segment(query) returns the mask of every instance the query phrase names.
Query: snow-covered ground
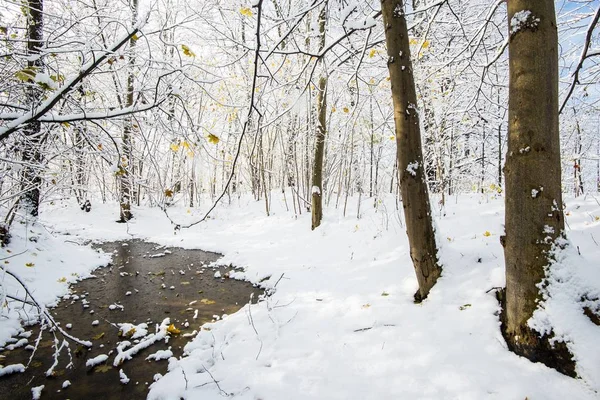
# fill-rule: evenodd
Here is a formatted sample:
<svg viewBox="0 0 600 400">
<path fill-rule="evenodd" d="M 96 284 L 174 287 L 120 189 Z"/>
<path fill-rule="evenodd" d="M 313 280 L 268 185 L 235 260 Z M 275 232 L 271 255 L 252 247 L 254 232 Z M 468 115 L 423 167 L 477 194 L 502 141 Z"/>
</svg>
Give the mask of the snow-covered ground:
<svg viewBox="0 0 600 400">
<path fill-rule="evenodd" d="M 349 200 L 346 218 L 332 206 L 325 209 L 323 225 L 312 233 L 309 213 L 297 217 L 286 209 L 282 194 L 273 194 L 271 216 L 264 214 L 264 204 L 245 197 L 218 208 L 207 222 L 176 232 L 159 209 L 134 208 L 135 219 L 128 224 L 116 224 L 117 206 L 94 204 L 91 213 L 83 213 L 74 204 L 58 203 L 46 206 L 40 218 L 45 227 L 26 227 L 37 232 L 48 230 L 37 243 L 26 240 L 23 232 L 16 234 L 9 249 L 14 253 L 27 248 L 29 252 L 9 260 L 10 266 L 25 274 L 29 286 L 48 304 L 67 291 L 63 276 L 68 281 L 84 275 L 106 259 L 92 250 L 64 241 L 82 242 L 86 239 L 116 240 L 137 237 L 166 245 L 222 252 L 224 256 L 218 263 L 244 267 L 246 271 L 232 274 L 275 289 L 272 296 L 208 326 L 186 347 L 188 357 L 168 360 L 170 372 L 151 386 L 150 399 L 221 399 L 225 393 L 237 399 L 560 399 L 592 399 L 600 397 L 600 328 L 582 314 L 581 295 L 600 298 L 600 204 L 593 198 L 567 199 L 567 233 L 573 244 L 556 266 L 548 290 L 555 300 L 548 300 L 538 320 L 552 323 L 558 335 L 570 340 L 582 379 L 571 379 L 540 364 L 534 364 L 509 352 L 499 330 L 498 305 L 492 288 L 504 286 L 503 253 L 498 237 L 503 231 L 503 200 L 481 195 L 450 197 L 443 212 L 434 200 L 444 274 L 423 304 L 415 305 L 412 300 L 417 286 L 409 256 L 403 219 L 391 197 L 373 207 L 373 199 L 362 198 L 360 219 L 356 217 L 358 197 Z M 191 222 L 203 215 L 199 209 L 173 208 L 171 217 L 179 223 Z M 19 329 L 13 312 L 0 326 L 0 342 Z M 24 265 L 29 261 L 36 263 L 31 269 Z"/>
</svg>

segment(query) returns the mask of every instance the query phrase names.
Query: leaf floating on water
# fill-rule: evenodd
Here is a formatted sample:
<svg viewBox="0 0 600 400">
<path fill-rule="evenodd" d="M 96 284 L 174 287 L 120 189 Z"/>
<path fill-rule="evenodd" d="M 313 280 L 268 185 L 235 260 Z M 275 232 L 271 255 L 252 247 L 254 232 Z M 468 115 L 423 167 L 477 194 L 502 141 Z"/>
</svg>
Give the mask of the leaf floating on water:
<svg viewBox="0 0 600 400">
<path fill-rule="evenodd" d="M 470 305 L 472 304 L 466 303 L 468 304 L 465 304 L 459 307 L 459 310 L 463 311 L 464 310 L 472 306 Z"/>
<path fill-rule="evenodd" d="M 94 371 L 97 372 L 105 373 L 112 369 L 112 366 L 108 365 L 100 365 L 95 367 Z"/>
<path fill-rule="evenodd" d="M 179 334 L 182 332 L 173 325 L 175 324 L 170 324 L 167 329 L 168 332 L 172 334 Z"/>
<path fill-rule="evenodd" d="M 93 340 L 99 340 L 104 337 L 105 333 L 103 332 L 101 333 L 100 333 L 92 337 Z"/>
<path fill-rule="evenodd" d="M 217 303 L 213 300 L 211 300 L 204 298 L 206 299 L 202 299 L 201 298 L 200 303 L 207 305 L 211 305 Z"/>
</svg>

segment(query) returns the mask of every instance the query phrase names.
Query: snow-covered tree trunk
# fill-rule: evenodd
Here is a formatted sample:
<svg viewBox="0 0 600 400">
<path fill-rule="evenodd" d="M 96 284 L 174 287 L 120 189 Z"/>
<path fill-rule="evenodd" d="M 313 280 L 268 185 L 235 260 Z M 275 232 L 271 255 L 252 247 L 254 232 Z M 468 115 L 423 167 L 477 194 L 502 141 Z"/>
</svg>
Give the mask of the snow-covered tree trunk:
<svg viewBox="0 0 600 400">
<path fill-rule="evenodd" d="M 438 261 L 435 233 L 433 226 L 423 160 L 416 92 L 410 52 L 408 32 L 404 11 L 404 0 L 382 0 L 381 3 L 388 54 L 388 64 L 393 102 L 397 152 L 398 173 L 411 256 L 420 288 L 415 295 L 415 301 L 419 302 L 426 298 L 441 273 L 441 267 Z"/>
<path fill-rule="evenodd" d="M 22 153 L 23 166 L 21 187 L 24 192 L 22 199 L 22 205 L 27 213 L 35 217 L 39 214 L 40 194 L 42 182 L 40 165 L 43 158 L 40 147 L 46 139 L 41 133 L 41 123 L 37 121 L 27 123 L 23 130 L 24 137 Z M 43 73 L 43 57 L 40 53 L 43 39 L 43 0 L 29 0 L 24 9 L 27 14 L 27 49 L 28 55 L 27 68 L 32 75 Z M 26 88 L 27 107 L 32 109 L 36 107 L 43 93 L 41 89 L 33 79 Z"/>
<path fill-rule="evenodd" d="M 318 116 L 316 131 L 315 152 L 312 179 L 312 187 L 311 192 L 312 204 L 311 208 L 312 216 L 312 228 L 313 230 L 321 224 L 322 216 L 323 176 L 323 168 L 326 128 L 327 101 L 326 97 L 327 83 L 327 76 L 323 75 L 319 79 L 317 99 L 317 118 Z M 319 32 L 320 36 L 319 51 L 323 49 L 325 45 L 325 29 L 327 2 L 326 1 L 319 16 Z M 326 71 L 324 67 L 324 75 Z"/>
<path fill-rule="evenodd" d="M 537 307 L 540 296 L 540 284 L 545 278 L 545 267 L 552 262 L 551 250 L 563 233 L 564 223 L 561 187 L 561 170 L 558 109 L 558 42 L 554 2 L 550 0 L 510 0 L 508 4 L 510 31 L 509 58 L 510 81 L 509 88 L 509 130 L 508 151 L 505 168 L 506 202 L 505 229 L 506 295 L 505 299 L 504 336 L 511 350 L 534 361 L 540 361 L 572 376 L 574 370 L 568 368 L 571 361 L 568 355 L 548 343 L 548 337 L 542 337 L 527 325 Z"/>
<path fill-rule="evenodd" d="M 131 207 L 133 192 L 132 178 L 133 166 L 133 160 L 132 156 L 133 146 L 133 116 L 128 116 L 123 129 L 121 156 L 119 174 L 119 180 L 120 194 L 119 198 L 120 210 L 120 222 L 125 222 L 130 220 L 133 216 L 131 212 Z M 132 37 L 129 42 L 130 51 L 128 69 L 125 103 L 125 107 L 132 107 L 134 103 L 134 85 L 135 77 L 134 73 L 135 63 L 135 55 L 134 53 L 136 38 Z M 132 0 L 131 5 L 133 16 L 133 23 L 135 24 L 137 16 L 138 0 Z"/>
</svg>

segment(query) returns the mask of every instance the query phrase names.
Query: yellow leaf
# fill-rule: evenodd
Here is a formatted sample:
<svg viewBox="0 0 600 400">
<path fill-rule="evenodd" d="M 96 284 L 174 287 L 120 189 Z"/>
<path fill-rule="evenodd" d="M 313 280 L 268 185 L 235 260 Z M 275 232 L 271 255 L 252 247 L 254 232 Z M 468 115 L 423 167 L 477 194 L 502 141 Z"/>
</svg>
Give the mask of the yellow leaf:
<svg viewBox="0 0 600 400">
<path fill-rule="evenodd" d="M 419 40 L 415 38 L 411 38 L 409 42 L 410 45 L 415 45 L 419 43 Z"/>
<path fill-rule="evenodd" d="M 170 324 L 167 329 L 168 332 L 172 334 L 179 334 L 182 332 L 173 325 L 175 324 Z"/>
<path fill-rule="evenodd" d="M 99 334 L 92 337 L 93 340 L 99 340 L 103 338 L 105 334 L 104 332 L 100 333 Z"/>
<path fill-rule="evenodd" d="M 69 122 L 65 122 L 67 121 L 63 122 L 62 121 L 61 125 L 66 128 L 69 128 L 70 126 Z"/>
<path fill-rule="evenodd" d="M 206 299 L 202 299 L 201 298 L 200 303 L 207 305 L 215 304 L 215 301 L 213 300 Z"/>
<path fill-rule="evenodd" d="M 139 39 L 139 38 L 137 34 L 134 34 L 131 39 L 131 40 L 136 41 Z"/>
<path fill-rule="evenodd" d="M 220 140 L 217 136 L 213 134 L 210 134 L 207 136 L 209 143 L 214 144 L 218 144 Z"/>
<path fill-rule="evenodd" d="M 189 47 L 184 44 L 182 44 L 181 47 L 184 54 L 185 55 L 189 57 L 193 57 L 197 56 L 195 54 Z"/>
<path fill-rule="evenodd" d="M 396 139 L 397 138 L 393 135 L 392 135 L 388 138 L 392 141 Z"/>
<path fill-rule="evenodd" d="M 174 143 L 173 142 L 170 146 L 170 148 L 173 152 L 177 152 L 179 149 L 179 145 Z"/>
<path fill-rule="evenodd" d="M 331 110 L 331 112 L 336 112 L 337 108 L 336 110 L 336 107 L 332 107 Z"/>
<path fill-rule="evenodd" d="M 28 67 L 26 68 L 16 72 L 15 75 L 16 78 L 23 82 L 33 82 L 34 79 L 36 75 L 35 68 L 36 67 Z"/>
<path fill-rule="evenodd" d="M 59 283 L 65 283 L 66 281 L 66 277 L 62 277 L 57 280 Z"/>
<path fill-rule="evenodd" d="M 483 236 L 487 237 L 491 236 L 491 233 L 489 231 L 485 231 L 483 234 Z"/>
<path fill-rule="evenodd" d="M 344 113 L 348 113 L 349 111 L 348 107 L 344 107 L 343 110 Z"/>
<path fill-rule="evenodd" d="M 173 195 L 173 191 L 169 189 L 166 189 L 164 193 L 166 197 L 172 197 Z"/>
<path fill-rule="evenodd" d="M 185 149 L 189 149 L 190 148 L 190 144 L 186 141 L 184 141 L 183 140 L 182 145 Z"/>
<path fill-rule="evenodd" d="M 372 58 L 377 54 L 377 50 L 375 49 L 371 49 L 369 53 L 369 57 Z"/>
<path fill-rule="evenodd" d="M 430 42 L 427 40 L 425 40 L 422 45 L 422 48 L 425 49 L 429 48 L 430 46 Z"/>
<path fill-rule="evenodd" d="M 112 369 L 112 366 L 108 365 L 104 364 L 106 365 L 100 365 L 95 367 L 95 371 L 98 372 L 105 373 Z"/>
<path fill-rule="evenodd" d="M 240 13 L 245 16 L 250 17 L 254 16 L 253 15 L 252 10 L 250 8 L 246 7 L 243 7 L 240 9 Z"/>
<path fill-rule="evenodd" d="M 35 264 L 30 262 L 29 262 L 25 264 L 25 266 L 30 268 L 35 266 Z"/>
</svg>

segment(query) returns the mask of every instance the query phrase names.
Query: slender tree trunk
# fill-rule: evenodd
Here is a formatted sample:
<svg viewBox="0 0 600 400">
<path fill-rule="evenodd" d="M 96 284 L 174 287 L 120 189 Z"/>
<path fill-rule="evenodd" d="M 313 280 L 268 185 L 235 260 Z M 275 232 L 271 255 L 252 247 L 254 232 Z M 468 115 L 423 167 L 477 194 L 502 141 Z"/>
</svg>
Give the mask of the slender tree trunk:
<svg viewBox="0 0 600 400">
<path fill-rule="evenodd" d="M 554 0 L 509 0 L 508 5 L 510 33 L 509 56 L 509 106 L 508 149 L 505 168 L 506 202 L 505 226 L 506 234 L 502 241 L 505 246 L 506 280 L 505 305 L 503 319 L 503 332 L 509 349 L 534 361 L 539 361 L 569 375 L 574 375 L 574 365 L 564 343 L 555 343 L 554 347 L 549 344 L 548 337 L 542 337 L 527 325 L 538 305 L 540 297 L 540 286 L 545 276 L 545 269 L 552 261 L 551 251 L 559 238 L 563 237 L 564 223 L 561 184 L 561 168 L 558 111 L 558 44 Z"/>
<path fill-rule="evenodd" d="M 39 214 L 40 194 L 42 182 L 40 171 L 43 158 L 40 147 L 45 140 L 45 135 L 41 135 L 41 123 L 36 121 L 27 124 L 23 130 L 25 138 L 23 144 L 22 159 L 24 166 L 22 173 L 22 188 L 25 192 L 22 197 L 22 205 L 28 214 L 35 217 Z M 43 39 L 43 0 L 29 0 L 26 6 L 27 18 L 27 50 L 29 57 L 26 68 L 33 74 L 43 72 L 44 64 L 42 57 L 36 57 L 40 52 Z M 28 84 L 26 91 L 27 106 L 34 109 L 42 94 L 42 90 L 32 79 Z"/>
<path fill-rule="evenodd" d="M 119 186 L 120 194 L 119 198 L 120 208 L 120 217 L 119 222 L 126 222 L 133 218 L 131 207 L 133 191 L 132 173 L 133 169 L 133 160 L 132 156 L 133 148 L 133 140 L 132 136 L 133 126 L 133 121 L 132 117 L 128 117 L 123 130 L 121 154 L 121 167 L 119 170 Z M 134 103 L 134 80 L 135 56 L 134 52 L 136 42 L 135 38 L 131 38 L 129 45 L 131 53 L 129 57 L 127 83 L 127 90 L 125 102 L 125 107 L 132 107 Z M 138 0 L 131 0 L 131 5 L 134 24 L 137 17 Z"/>
<path fill-rule="evenodd" d="M 410 248 L 410 253 L 418 280 L 419 289 L 415 295 L 416 302 L 424 300 L 440 275 L 442 270 L 438 260 L 435 233 L 433 226 L 423 160 L 419 122 L 419 118 L 416 107 L 417 101 L 411 60 L 407 25 L 404 13 L 405 0 L 382 0 L 381 4 L 388 52 L 388 67 L 390 75 L 397 145 L 397 157 L 399 180 Z"/>
<path fill-rule="evenodd" d="M 322 75 L 319 80 L 317 99 L 317 108 L 318 120 L 316 132 L 315 151 L 312 179 L 312 186 L 311 190 L 312 204 L 311 208 L 312 218 L 312 228 L 313 230 L 321 224 L 322 216 L 323 178 L 323 166 L 326 130 L 326 123 L 327 103 L 326 99 L 327 81 L 326 75 Z M 319 15 L 319 26 L 320 38 L 319 51 L 323 50 L 325 43 L 325 28 L 327 4 L 326 0 Z"/>
</svg>

